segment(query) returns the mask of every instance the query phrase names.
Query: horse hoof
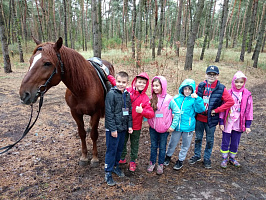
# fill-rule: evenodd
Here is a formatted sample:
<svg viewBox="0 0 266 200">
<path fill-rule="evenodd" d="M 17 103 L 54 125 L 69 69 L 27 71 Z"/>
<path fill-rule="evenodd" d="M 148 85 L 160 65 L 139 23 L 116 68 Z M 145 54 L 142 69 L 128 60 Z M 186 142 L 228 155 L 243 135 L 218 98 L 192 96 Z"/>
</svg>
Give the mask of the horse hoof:
<svg viewBox="0 0 266 200">
<path fill-rule="evenodd" d="M 80 160 L 79 163 L 79 165 L 83 167 L 88 165 L 90 163 L 88 161 L 84 160 Z"/>
<path fill-rule="evenodd" d="M 99 160 L 98 162 L 94 161 L 93 163 L 91 160 L 91 167 L 95 168 L 99 166 Z"/>
</svg>

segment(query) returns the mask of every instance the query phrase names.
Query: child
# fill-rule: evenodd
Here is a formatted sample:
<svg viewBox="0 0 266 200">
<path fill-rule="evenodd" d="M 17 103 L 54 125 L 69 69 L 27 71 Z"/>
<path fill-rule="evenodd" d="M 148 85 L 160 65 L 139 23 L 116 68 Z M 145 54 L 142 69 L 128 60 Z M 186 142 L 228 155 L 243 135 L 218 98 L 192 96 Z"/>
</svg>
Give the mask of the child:
<svg viewBox="0 0 266 200">
<path fill-rule="evenodd" d="M 159 149 L 157 172 L 158 175 L 163 174 L 163 164 L 165 156 L 166 149 L 167 139 L 169 132 L 173 132 L 177 125 L 180 112 L 180 110 L 175 102 L 169 94 L 167 94 L 167 83 L 166 79 L 162 76 L 155 76 L 152 80 L 151 90 L 152 96 L 151 101 L 151 105 L 156 115 L 151 119 L 147 119 L 150 126 L 149 130 L 150 132 L 151 146 L 150 161 L 147 170 L 150 174 L 154 170 L 157 157 L 157 150 Z M 172 113 L 174 116 L 173 118 Z"/>
<path fill-rule="evenodd" d="M 205 112 L 196 115 L 196 121 L 195 132 L 196 134 L 195 139 L 195 143 L 194 156 L 189 160 L 189 164 L 195 164 L 196 162 L 201 160 L 201 150 L 203 134 L 205 129 L 206 135 L 206 145 L 204 153 L 204 164 L 205 168 L 211 168 L 211 159 L 210 161 L 213 146 L 214 142 L 214 133 L 217 125 L 219 121 L 219 113 L 224 111 L 229 108 L 235 103 L 231 96 L 225 88 L 226 87 L 217 80 L 219 75 L 219 70 L 217 66 L 209 66 L 206 71 L 206 80 L 198 85 L 196 89 L 198 96 L 203 98 L 204 103 L 205 107 Z"/>
<path fill-rule="evenodd" d="M 219 114 L 219 118 L 220 128 L 223 132 L 221 151 L 223 159 L 221 165 L 222 169 L 227 167 L 228 159 L 228 152 L 229 154 L 229 162 L 233 165 L 238 167 L 241 165 L 235 159 L 237 152 L 240 139 L 242 132 L 246 131 L 247 134 L 251 132 L 250 126 L 253 119 L 253 100 L 251 94 L 245 87 L 245 85 L 247 78 L 240 70 L 234 76 L 231 84 L 232 88 L 228 91 L 233 98 L 235 103 L 231 108 L 226 110 L 226 111 Z"/>
<path fill-rule="evenodd" d="M 176 103 L 180 109 L 181 113 L 181 117 L 179 119 L 178 125 L 175 130 L 172 134 L 169 142 L 168 147 L 166 154 L 164 165 L 168 166 L 172 156 L 179 141 L 182 135 L 182 144 L 181 149 L 179 154 L 179 158 L 174 166 L 174 169 L 177 170 L 181 169 L 187 153 L 190 146 L 193 135 L 193 131 L 195 130 L 196 119 L 195 118 L 195 114 L 205 111 L 204 103 L 202 98 L 198 96 L 195 92 L 196 85 L 194 80 L 190 79 L 185 79 L 182 83 L 179 88 L 179 94 L 173 98 Z"/>
<path fill-rule="evenodd" d="M 122 164 L 126 163 L 126 159 L 125 158 L 127 154 L 127 142 L 129 137 L 130 139 L 131 152 L 130 155 L 130 162 L 129 169 L 132 173 L 136 170 L 136 166 L 135 159 L 136 161 L 138 155 L 139 141 L 141 130 L 142 125 L 143 117 L 150 119 L 150 118 L 154 117 L 154 112 L 150 104 L 150 102 L 149 98 L 146 94 L 147 89 L 149 85 L 149 79 L 148 75 L 144 72 L 141 73 L 135 77 L 132 82 L 131 87 L 127 88 L 127 90 L 130 94 L 132 106 L 133 131 L 133 133 L 132 134 L 126 133 L 124 147 L 119 163 Z"/>
<path fill-rule="evenodd" d="M 116 184 L 112 178 L 112 171 L 120 177 L 124 177 L 125 176 L 119 167 L 118 163 L 120 159 L 123 148 L 125 136 L 126 132 L 133 133 L 132 126 L 132 114 L 131 107 L 130 94 L 127 92 L 126 87 L 128 83 L 128 73 L 121 71 L 116 76 L 116 87 L 111 88 L 111 90 L 107 93 L 105 101 L 105 117 L 106 139 L 106 146 L 107 146 L 105 158 L 105 180 L 110 187 Z"/>
</svg>

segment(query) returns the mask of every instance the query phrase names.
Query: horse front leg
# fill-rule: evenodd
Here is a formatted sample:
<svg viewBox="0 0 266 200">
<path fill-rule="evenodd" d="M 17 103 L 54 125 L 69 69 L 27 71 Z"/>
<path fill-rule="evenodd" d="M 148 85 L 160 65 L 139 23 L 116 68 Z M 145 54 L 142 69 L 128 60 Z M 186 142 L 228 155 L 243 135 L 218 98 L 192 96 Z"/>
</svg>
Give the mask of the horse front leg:
<svg viewBox="0 0 266 200">
<path fill-rule="evenodd" d="M 91 166 L 94 167 L 98 167 L 99 165 L 98 153 L 97 148 L 98 131 L 98 127 L 100 118 L 100 114 L 99 113 L 95 113 L 92 117 L 91 115 L 91 121 L 90 121 L 92 129 L 91 128 L 90 136 L 92 140 L 93 144 L 93 156 L 91 162 Z"/>
<path fill-rule="evenodd" d="M 83 116 L 82 114 L 78 114 L 73 110 L 71 110 L 71 113 L 74 119 L 75 120 L 78 127 L 78 133 L 80 137 L 82 146 L 81 151 L 82 154 L 80 158 L 79 165 L 83 166 L 88 165 L 89 160 L 88 159 L 87 155 L 88 151 L 87 152 L 86 137 L 86 132 L 84 128 L 84 123 Z"/>
</svg>

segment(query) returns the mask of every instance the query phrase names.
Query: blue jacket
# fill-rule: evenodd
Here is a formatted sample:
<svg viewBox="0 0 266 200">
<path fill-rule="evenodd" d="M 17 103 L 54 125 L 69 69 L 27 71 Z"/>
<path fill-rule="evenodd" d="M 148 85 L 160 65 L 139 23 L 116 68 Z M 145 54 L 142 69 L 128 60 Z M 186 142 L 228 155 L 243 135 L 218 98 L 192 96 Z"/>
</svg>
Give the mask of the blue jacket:
<svg viewBox="0 0 266 200">
<path fill-rule="evenodd" d="M 183 88 L 186 86 L 191 86 L 193 91 L 191 92 L 194 93 L 195 91 L 195 81 L 191 79 L 187 79 L 182 82 L 182 83 L 179 88 L 179 94 L 174 97 L 174 100 L 181 111 L 178 124 L 175 130 L 175 131 L 188 132 L 194 131 L 195 127 L 196 121 L 195 117 L 196 113 L 200 113 L 205 111 L 205 108 L 204 103 L 202 98 L 198 96 L 196 99 L 191 97 L 191 95 L 187 96 L 188 97 L 184 96 L 183 92 Z"/>
</svg>

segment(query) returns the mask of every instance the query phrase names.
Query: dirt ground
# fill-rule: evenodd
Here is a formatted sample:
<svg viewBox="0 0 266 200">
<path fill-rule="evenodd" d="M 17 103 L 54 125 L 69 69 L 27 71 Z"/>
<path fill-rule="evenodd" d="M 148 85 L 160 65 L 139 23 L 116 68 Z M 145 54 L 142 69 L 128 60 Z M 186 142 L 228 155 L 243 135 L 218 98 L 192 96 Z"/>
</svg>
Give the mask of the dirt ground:
<svg viewBox="0 0 266 200">
<path fill-rule="evenodd" d="M 181 170 L 177 171 L 173 170 L 174 163 L 178 155 L 177 149 L 173 157 L 173 161 L 165 170 L 164 174 L 159 176 L 155 173 L 147 174 L 146 170 L 150 151 L 150 143 L 148 129 L 143 127 L 140 142 L 139 157 L 137 161 L 138 166 L 136 172 L 132 173 L 127 170 L 128 165 L 121 166 L 126 175 L 125 179 L 113 176 L 118 185 L 109 188 L 104 181 L 105 136 L 103 119 L 101 119 L 99 130 L 98 148 L 100 164 L 98 168 L 93 168 L 89 165 L 84 167 L 78 165 L 81 148 L 80 139 L 76 136 L 77 127 L 64 100 L 65 86 L 61 83 L 57 86 L 49 90 L 44 99 L 44 104 L 39 118 L 36 124 L 25 138 L 7 153 L 0 155 L 0 199 L 125 199 L 192 199 L 196 200 L 205 199 L 266 199 L 265 140 L 265 132 L 266 82 L 261 82 L 257 85 L 255 84 L 251 89 L 254 102 L 254 120 L 252 124 L 252 132 L 248 135 L 243 134 L 241 139 L 238 156 L 241 167 L 237 168 L 231 165 L 226 169 L 220 168 L 221 156 L 219 151 L 221 140 L 221 132 L 217 130 L 215 136 L 215 142 L 212 157 L 212 169 L 205 169 L 201 162 L 189 167 L 188 160 L 193 154 L 194 146 L 194 140 Z M 28 122 L 30 111 L 30 107 L 20 103 L 18 92 L 21 81 L 27 69 L 16 69 L 14 73 L 7 75 L 0 71 L 0 148 L 19 139 Z M 89 159 L 91 159 L 92 142 L 88 136 Z M 89 121 L 89 117 L 84 117 L 87 125 Z M 34 106 L 36 116 L 38 105 Z"/>
</svg>

